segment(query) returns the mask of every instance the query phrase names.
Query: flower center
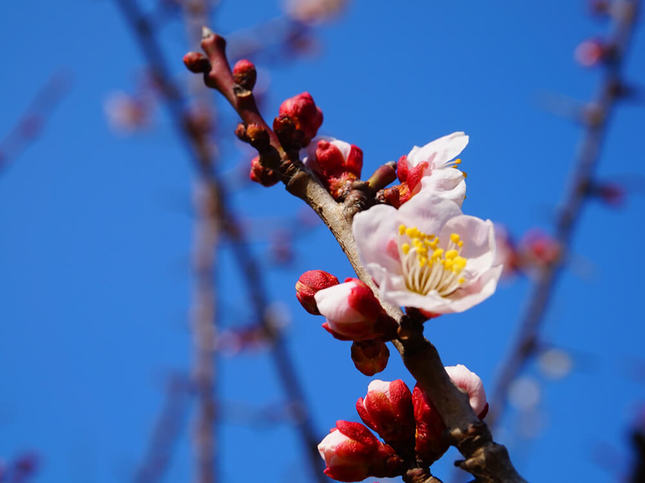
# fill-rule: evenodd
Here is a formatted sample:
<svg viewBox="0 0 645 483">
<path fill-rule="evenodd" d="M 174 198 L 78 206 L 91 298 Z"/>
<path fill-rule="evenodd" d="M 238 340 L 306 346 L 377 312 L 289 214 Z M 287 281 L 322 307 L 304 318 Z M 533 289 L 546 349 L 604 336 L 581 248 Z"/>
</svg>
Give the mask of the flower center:
<svg viewBox="0 0 645 483">
<path fill-rule="evenodd" d="M 399 248 L 405 282 L 407 289 L 425 296 L 434 289 L 441 296 L 451 295 L 466 279 L 460 275 L 467 263 L 467 259 L 461 256 L 463 242 L 457 233 L 452 233 L 445 249 L 439 248 L 440 242 L 439 237 L 421 232 L 418 228 L 399 225 Z"/>
</svg>

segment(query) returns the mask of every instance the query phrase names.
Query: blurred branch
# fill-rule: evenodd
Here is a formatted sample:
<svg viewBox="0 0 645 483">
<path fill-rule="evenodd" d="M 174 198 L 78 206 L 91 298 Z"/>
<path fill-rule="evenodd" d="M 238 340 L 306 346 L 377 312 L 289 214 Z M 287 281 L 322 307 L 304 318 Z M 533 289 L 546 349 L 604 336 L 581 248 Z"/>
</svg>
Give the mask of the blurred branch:
<svg viewBox="0 0 645 483">
<path fill-rule="evenodd" d="M 264 281 L 259 265 L 248 248 L 245 236 L 227 202 L 227 197 L 219 178 L 212 165 L 212 155 L 207 137 L 204 131 L 195 125 L 186 107 L 188 101 L 173 82 L 162 51 L 146 18 L 139 9 L 136 0 L 115 0 L 124 16 L 128 22 L 157 82 L 174 125 L 190 154 L 206 188 L 210 191 L 215 202 L 215 209 L 222 231 L 233 243 L 233 254 L 244 275 L 252 309 L 258 322 L 273 341 L 271 354 L 284 390 L 294 407 L 294 413 L 300 438 L 310 462 L 314 480 L 324 482 L 327 478 L 322 474 L 323 466 L 316 447 L 318 440 L 305 400 L 303 390 L 284 340 L 280 334 L 275 331 L 267 314 L 268 303 Z"/>
<path fill-rule="evenodd" d="M 54 109 L 69 92 L 71 87 L 71 80 L 69 76 L 59 72 L 53 75 L 49 79 L 36 93 L 23 115 L 0 143 L 0 173 L 8 165 L 9 161 L 18 157 L 29 145 L 35 141 L 42 132 L 45 124 L 51 116 Z"/>
<path fill-rule="evenodd" d="M 185 415 L 189 401 L 190 385 L 184 376 L 172 375 L 169 380 L 167 385 L 165 403 L 155 424 L 144 458 L 135 473 L 134 483 L 149 483 L 161 481 L 170 461 L 174 444 L 178 439 L 182 429 Z"/>
<path fill-rule="evenodd" d="M 639 0 L 620 0 L 614 3 L 619 7 L 613 15 L 612 31 L 608 43 L 612 48 L 612 57 L 606 61 L 604 77 L 598 94 L 594 100 L 588 104 L 591 108 L 585 119 L 584 132 L 573 170 L 573 178 L 557 215 L 555 225 L 555 239 L 562 249 L 561 256 L 553 262 L 540 269 L 535 280 L 524 315 L 519 325 L 519 332 L 506 359 L 503 363 L 490 402 L 491 411 L 486 419 L 491 427 L 500 421 L 507 404 L 508 391 L 511 384 L 538 350 L 540 331 L 549 303 L 552 299 L 557 280 L 570 254 L 574 231 L 580 219 L 593 182 L 595 169 L 599 159 L 601 147 L 606 135 L 610 118 L 616 104 L 621 98 L 621 88 L 623 81 L 621 74 L 624 59 L 629 48 L 636 23 L 639 4 Z"/>
</svg>

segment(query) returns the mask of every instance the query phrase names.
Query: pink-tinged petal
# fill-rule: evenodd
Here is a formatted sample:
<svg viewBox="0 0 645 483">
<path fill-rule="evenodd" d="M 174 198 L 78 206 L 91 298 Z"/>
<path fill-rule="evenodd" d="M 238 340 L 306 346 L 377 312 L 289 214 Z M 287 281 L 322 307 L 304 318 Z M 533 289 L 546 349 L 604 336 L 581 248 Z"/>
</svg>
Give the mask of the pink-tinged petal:
<svg viewBox="0 0 645 483">
<path fill-rule="evenodd" d="M 459 364 L 458 365 L 445 367 L 445 369 L 452 381 L 456 386 L 467 393 L 469 397 L 469 401 L 472 408 L 476 415 L 480 415 L 484 410 L 487 404 L 486 395 L 482 380 L 477 374 L 471 371 L 463 365 Z"/>
<path fill-rule="evenodd" d="M 352 226 L 353 234 L 364 263 L 371 262 L 379 265 L 391 273 L 400 273 L 400 260 L 394 258 L 392 253 L 387 248 L 391 241 L 396 239 L 398 231 L 397 211 L 394 207 L 386 205 L 377 205 L 355 215 Z"/>
<path fill-rule="evenodd" d="M 409 201 L 403 204 L 399 209 L 397 222 L 391 223 L 391 225 L 396 225 L 397 230 L 399 224 L 404 224 L 409 227 L 416 227 L 423 232 L 429 234 L 439 235 L 441 228 L 451 219 L 461 214 L 461 209 L 457 204 L 449 200 L 441 198 L 432 192 L 422 190 Z M 371 257 L 368 261 L 374 261 Z"/>
<path fill-rule="evenodd" d="M 437 139 L 427 144 L 422 147 L 414 146 L 408 155 L 409 165 L 413 167 L 424 161 L 429 161 L 432 169 L 444 167 L 445 164 L 459 155 L 468 144 L 469 138 L 464 132 L 455 132 L 451 134 Z"/>
<path fill-rule="evenodd" d="M 448 199 L 456 203 L 461 207 L 466 195 L 466 185 L 463 172 L 451 167 L 433 170 L 430 175 L 422 177 L 420 190 L 427 190 L 435 194 L 440 197 Z"/>
<path fill-rule="evenodd" d="M 449 219 L 439 234 L 440 239 L 448 240 L 451 233 L 457 233 L 464 242 L 461 255 L 468 260 L 466 267 L 466 273 L 473 275 L 479 274 L 491 267 L 495 260 L 495 245 L 494 224 L 489 220 L 484 220 L 468 215 L 460 215 Z"/>
<path fill-rule="evenodd" d="M 442 313 L 457 312 L 462 312 L 478 304 L 488 298 L 495 292 L 503 267 L 499 265 L 492 268 L 448 297 L 450 300 L 450 310 Z"/>
<path fill-rule="evenodd" d="M 349 306 L 348 299 L 350 293 L 353 285 L 352 283 L 341 283 L 316 292 L 315 297 L 316 305 L 321 314 L 331 321 L 348 322 L 356 320 L 362 320 L 363 316 L 356 310 Z"/>
</svg>

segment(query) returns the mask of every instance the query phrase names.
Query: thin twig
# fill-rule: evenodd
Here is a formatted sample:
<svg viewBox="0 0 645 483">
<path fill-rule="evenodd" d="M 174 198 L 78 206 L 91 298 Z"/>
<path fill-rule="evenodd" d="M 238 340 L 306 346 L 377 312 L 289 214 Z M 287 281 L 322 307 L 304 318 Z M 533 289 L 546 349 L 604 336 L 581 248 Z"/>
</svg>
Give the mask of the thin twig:
<svg viewBox="0 0 645 483">
<path fill-rule="evenodd" d="M 173 375 L 168 382 L 165 402 L 154 428 L 143 460 L 137 469 L 133 481 L 137 483 L 154 483 L 160 481 L 167 468 L 171 458 L 174 444 L 178 439 L 183 427 L 185 415 L 189 401 L 190 385 L 185 376 Z"/>
<path fill-rule="evenodd" d="M 61 73 L 57 73 L 52 76 L 36 93 L 26 110 L 18 121 L 5 137 L 0 142 L 0 172 L 5 169 L 9 162 L 17 157 L 41 134 L 45 124 L 51 116 L 54 109 L 69 92 L 71 87 L 71 81 L 68 75 Z"/>
</svg>

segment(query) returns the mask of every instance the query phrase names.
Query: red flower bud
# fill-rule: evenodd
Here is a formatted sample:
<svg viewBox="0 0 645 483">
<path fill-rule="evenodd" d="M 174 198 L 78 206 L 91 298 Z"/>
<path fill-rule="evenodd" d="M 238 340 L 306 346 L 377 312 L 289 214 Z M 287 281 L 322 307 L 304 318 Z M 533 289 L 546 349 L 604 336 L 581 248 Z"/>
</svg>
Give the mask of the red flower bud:
<svg viewBox="0 0 645 483">
<path fill-rule="evenodd" d="M 202 53 L 196 52 L 189 52 L 183 57 L 183 61 L 185 65 L 191 72 L 196 73 L 203 73 L 211 71 L 211 65 L 209 60 Z"/>
<path fill-rule="evenodd" d="M 318 309 L 328 321 L 322 326 L 340 340 L 356 340 L 389 339 L 394 336 L 397 325 L 384 311 L 369 287 L 364 283 L 357 279 L 348 278 L 344 283 L 327 288 L 316 293 L 315 298 Z"/>
<path fill-rule="evenodd" d="M 608 59 L 612 52 L 611 47 L 607 45 L 602 41 L 598 39 L 589 39 L 580 43 L 576 48 L 574 54 L 576 61 L 584 67 L 593 67 Z"/>
<path fill-rule="evenodd" d="M 311 95 L 307 91 L 283 101 L 279 109 L 279 116 L 286 116 L 290 118 L 294 124 L 295 128 L 303 132 L 305 137 L 303 145 L 307 145 L 316 134 L 323 121 L 323 116 L 322 112 L 316 105 Z"/>
<path fill-rule="evenodd" d="M 369 340 L 367 341 L 354 341 L 351 348 L 351 357 L 356 368 L 362 373 L 367 376 L 372 376 L 377 373 L 382 371 L 386 368 L 389 357 L 389 351 L 385 343 L 381 341 Z"/>
<path fill-rule="evenodd" d="M 388 443 L 404 443 L 408 442 L 411 447 L 415 434 L 415 423 L 411 392 L 402 380 L 389 381 L 374 380 L 369 384 L 367 395 L 363 398 L 359 398 L 356 404 L 356 410 L 365 424 L 376 432 Z"/>
<path fill-rule="evenodd" d="M 250 60 L 242 59 L 236 63 L 233 69 L 233 73 L 234 83 L 247 90 L 252 90 L 255 85 L 257 77 L 257 72 L 255 66 Z"/>
<path fill-rule="evenodd" d="M 448 436 L 445 432 L 445 426 L 437 410 L 419 387 L 415 386 L 412 395 L 412 399 L 414 411 L 414 418 L 416 422 L 415 451 L 425 464 L 429 465 L 441 457 L 447 450 L 449 446 Z"/>
<path fill-rule="evenodd" d="M 314 296 L 319 291 L 338 284 L 338 279 L 333 275 L 321 270 L 311 270 L 302 274 L 295 285 L 297 298 L 305 310 L 314 315 L 320 315 Z"/>
<path fill-rule="evenodd" d="M 370 476 L 383 477 L 392 477 L 402 474 L 403 468 L 403 462 L 391 447 L 380 442 L 366 427 L 359 423 L 344 421 L 337 421 L 336 426 L 321 442 L 318 446 L 318 450 L 326 465 L 325 474 L 332 479 L 345 482 L 360 481 Z"/>
<path fill-rule="evenodd" d="M 335 199 L 342 199 L 351 187 L 352 183 L 360 178 L 363 161 L 363 154 L 361 149 L 356 146 L 334 138 L 320 138 L 310 145 L 304 163 L 314 171 Z"/>
<path fill-rule="evenodd" d="M 258 183 L 264 186 L 269 187 L 274 185 L 279 182 L 280 178 L 278 173 L 270 169 L 263 166 L 260 162 L 259 156 L 255 156 L 251 162 L 251 166 L 249 174 L 249 178 L 253 181 Z"/>
</svg>

